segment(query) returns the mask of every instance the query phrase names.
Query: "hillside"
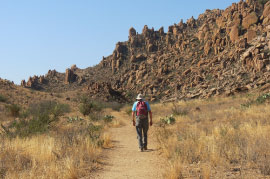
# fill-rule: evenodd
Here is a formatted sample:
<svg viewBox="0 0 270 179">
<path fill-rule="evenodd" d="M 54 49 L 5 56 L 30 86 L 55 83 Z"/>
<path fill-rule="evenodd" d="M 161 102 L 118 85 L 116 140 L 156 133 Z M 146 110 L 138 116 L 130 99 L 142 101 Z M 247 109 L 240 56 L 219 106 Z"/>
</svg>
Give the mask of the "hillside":
<svg viewBox="0 0 270 179">
<path fill-rule="evenodd" d="M 270 71 L 270 1 L 245 0 L 233 4 L 225 10 L 213 9 L 215 10 L 207 10 L 196 19 L 192 17 L 185 23 L 181 20 L 178 24 L 170 25 L 166 34 L 162 26 L 158 31 L 145 26 L 139 35 L 134 28 L 130 28 L 128 41 L 122 42 L 118 42 L 111 56 L 103 57 L 101 62 L 96 66 L 85 69 L 79 69 L 74 65 L 64 73 L 59 73 L 52 69 L 44 76 L 39 77 L 35 76 L 30 78 L 27 82 L 22 81 L 22 86 L 34 89 L 55 92 L 82 90 L 90 96 L 108 101 L 114 100 L 123 101 L 127 101 L 137 93 L 141 92 L 148 97 L 150 101 L 159 100 L 168 100 L 198 98 L 206 98 L 217 95 L 230 95 L 241 92 L 245 92 L 255 90 L 268 90 L 270 87 L 269 83 Z"/>
</svg>

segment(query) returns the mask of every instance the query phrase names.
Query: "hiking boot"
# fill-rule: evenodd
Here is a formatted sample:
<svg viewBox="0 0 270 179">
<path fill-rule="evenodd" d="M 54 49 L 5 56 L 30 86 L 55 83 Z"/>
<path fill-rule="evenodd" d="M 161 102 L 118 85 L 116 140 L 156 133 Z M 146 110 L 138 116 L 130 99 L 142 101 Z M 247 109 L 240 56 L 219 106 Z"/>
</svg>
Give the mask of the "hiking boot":
<svg viewBox="0 0 270 179">
<path fill-rule="evenodd" d="M 145 145 L 144 150 L 147 150 L 147 146 L 146 147 Z"/>
</svg>

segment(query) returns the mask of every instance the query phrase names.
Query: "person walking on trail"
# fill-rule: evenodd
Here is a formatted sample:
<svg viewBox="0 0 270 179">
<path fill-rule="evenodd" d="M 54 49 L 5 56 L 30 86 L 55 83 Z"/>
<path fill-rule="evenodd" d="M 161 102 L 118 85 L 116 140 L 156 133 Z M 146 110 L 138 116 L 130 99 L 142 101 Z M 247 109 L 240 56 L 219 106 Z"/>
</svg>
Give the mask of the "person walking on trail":
<svg viewBox="0 0 270 179">
<path fill-rule="evenodd" d="M 147 150 L 147 134 L 149 126 L 149 123 L 152 127 L 152 114 L 150 106 L 148 102 L 144 101 L 143 96 L 142 94 L 139 94 L 136 99 L 137 100 L 133 105 L 132 110 L 133 126 L 136 126 L 137 138 L 138 138 L 139 146 L 139 151 L 143 152 L 143 150 Z M 150 118 L 150 122 L 149 122 L 148 115 L 149 113 Z"/>
</svg>

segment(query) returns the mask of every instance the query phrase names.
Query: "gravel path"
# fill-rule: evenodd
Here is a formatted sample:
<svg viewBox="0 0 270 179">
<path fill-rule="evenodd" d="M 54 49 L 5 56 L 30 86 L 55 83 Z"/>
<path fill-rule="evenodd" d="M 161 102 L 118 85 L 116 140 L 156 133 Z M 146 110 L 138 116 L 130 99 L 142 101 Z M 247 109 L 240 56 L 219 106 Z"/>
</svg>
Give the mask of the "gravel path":
<svg viewBox="0 0 270 179">
<path fill-rule="evenodd" d="M 135 128 L 130 124 L 129 124 L 119 128 L 114 128 L 110 129 L 111 136 L 113 141 L 114 147 L 110 149 L 105 150 L 104 165 L 102 170 L 98 172 L 90 178 L 101 179 L 139 179 L 143 178 L 150 179 L 154 179 L 163 178 L 162 175 L 164 167 L 164 161 L 162 162 L 163 158 L 160 156 L 160 152 L 157 148 L 157 146 L 155 142 L 155 138 L 151 132 L 152 127 L 150 127 L 149 135 L 149 139 L 148 150 L 143 152 L 138 152 L 138 145 Z"/>
</svg>

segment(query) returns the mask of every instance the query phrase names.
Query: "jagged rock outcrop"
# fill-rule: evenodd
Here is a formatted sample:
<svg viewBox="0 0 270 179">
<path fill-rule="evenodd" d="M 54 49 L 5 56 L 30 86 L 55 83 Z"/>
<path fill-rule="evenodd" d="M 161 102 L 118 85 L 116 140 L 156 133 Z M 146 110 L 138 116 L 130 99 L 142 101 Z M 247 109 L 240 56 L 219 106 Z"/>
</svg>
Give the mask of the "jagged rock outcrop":
<svg viewBox="0 0 270 179">
<path fill-rule="evenodd" d="M 74 72 L 74 68 L 70 68 L 72 69 L 66 69 L 65 76 L 65 83 L 68 84 L 69 84 L 75 81 L 77 77 L 77 76 Z"/>
<path fill-rule="evenodd" d="M 33 88 L 38 85 L 42 89 L 69 90 L 82 89 L 92 97 L 100 98 L 106 100 L 111 100 L 122 99 L 118 101 L 127 100 L 137 93 L 140 92 L 147 96 L 152 100 L 158 100 L 194 98 L 206 98 L 217 95 L 230 95 L 255 89 L 259 89 L 268 90 L 270 80 L 270 52 L 269 48 L 270 44 L 270 0 L 264 5 L 262 1 L 250 0 L 245 1 L 240 1 L 223 10 L 216 9 L 212 10 L 207 10 L 196 19 L 192 17 L 185 23 L 182 19 L 179 23 L 168 27 L 168 32 L 165 34 L 163 26 L 158 30 L 144 26 L 140 35 L 133 27 L 129 29 L 129 35 L 127 41 L 117 43 L 115 49 L 111 55 L 102 58 L 102 62 L 94 67 L 83 69 L 73 68 L 67 69 L 66 73 L 62 74 L 55 71 L 50 71 L 43 79 L 37 78 L 31 79 L 28 85 Z"/>
</svg>

